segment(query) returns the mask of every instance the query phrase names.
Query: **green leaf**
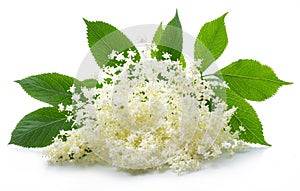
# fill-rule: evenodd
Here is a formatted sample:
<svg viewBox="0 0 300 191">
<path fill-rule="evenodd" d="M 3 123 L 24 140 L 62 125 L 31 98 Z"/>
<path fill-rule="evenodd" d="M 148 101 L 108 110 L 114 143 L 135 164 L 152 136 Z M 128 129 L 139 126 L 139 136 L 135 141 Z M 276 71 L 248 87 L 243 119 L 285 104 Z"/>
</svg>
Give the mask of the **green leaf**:
<svg viewBox="0 0 300 191">
<path fill-rule="evenodd" d="M 186 63 L 185 58 L 183 54 L 181 54 L 180 57 L 180 62 L 182 66 L 183 69 L 186 68 Z"/>
<path fill-rule="evenodd" d="M 81 81 L 77 80 L 74 82 L 75 88 L 75 92 L 80 93 L 82 87 L 91 88 L 102 88 L 103 86 L 103 84 L 99 84 L 98 80 L 93 78 L 88 78 L 90 79 L 86 79 Z"/>
<path fill-rule="evenodd" d="M 161 24 L 157 31 L 154 37 L 154 41 L 157 45 L 158 51 L 155 57 L 159 60 L 163 60 L 162 54 L 167 53 L 171 54 L 171 60 L 175 61 L 180 59 L 182 49 L 183 41 L 183 37 L 181 24 L 178 16 L 178 12 L 176 9 L 176 13 L 174 17 L 167 25 L 165 29 L 166 30 L 163 30 Z M 156 41 L 160 40 L 159 41 L 159 42 Z"/>
<path fill-rule="evenodd" d="M 223 90 L 225 89 L 221 90 L 218 90 L 220 91 L 216 94 L 226 102 L 229 108 L 235 107 L 238 109 L 237 110 L 233 115 L 230 121 L 231 126 L 232 128 L 232 132 L 239 131 L 239 139 L 241 139 L 245 141 L 250 143 L 254 143 L 268 146 L 272 146 L 264 140 L 263 131 L 262 125 L 257 115 L 257 114 L 251 105 L 243 98 L 238 95 L 233 91 L 229 89 Z M 245 131 L 240 131 L 241 126 L 245 128 Z"/>
<path fill-rule="evenodd" d="M 133 60 L 136 61 L 140 61 L 140 56 L 137 49 L 129 39 L 120 31 L 115 27 L 107 23 L 101 21 L 91 22 L 84 19 L 87 27 L 87 33 L 88 43 L 91 51 L 96 61 L 100 67 L 106 66 L 115 67 L 124 64 L 124 61 L 118 61 L 109 59 L 108 57 L 113 51 L 124 52 L 124 56 L 127 57 L 127 52 L 129 49 L 137 53 Z"/>
<path fill-rule="evenodd" d="M 201 29 L 197 37 L 194 47 L 194 56 L 195 60 L 199 60 L 198 59 L 202 60 L 202 64 L 200 70 L 203 72 L 222 54 L 226 47 L 228 42 L 227 34 L 224 21 L 225 17 L 227 14 L 226 12 L 225 14 L 218 18 L 212 21 L 205 24 Z"/>
<path fill-rule="evenodd" d="M 153 38 L 152 42 L 157 45 L 159 44 L 165 30 L 163 29 L 162 24 L 161 22 L 159 26 L 157 29 Z M 181 52 L 179 60 L 182 65 L 183 68 L 187 67 L 186 66 L 186 62 L 183 54 Z M 153 51 L 151 51 L 151 55 L 153 59 L 154 58 L 157 56 L 157 52 Z"/>
<path fill-rule="evenodd" d="M 48 73 L 44 74 L 32 76 L 31 76 L 21 80 L 17 80 L 16 82 L 20 84 L 25 91 L 31 96 L 36 99 L 50 104 L 54 106 L 56 106 L 61 103 L 65 105 L 71 104 L 72 102 L 71 98 L 72 94 L 68 91 L 73 84 L 74 82 L 74 78 L 60 74 L 56 73 Z"/>
<path fill-rule="evenodd" d="M 163 27 L 162 26 L 162 22 L 161 22 L 154 35 L 152 42 L 153 43 L 156 45 L 157 45 L 159 44 L 164 31 Z M 153 50 L 151 50 L 151 56 L 152 58 L 156 58 L 157 56 L 157 52 Z"/>
<path fill-rule="evenodd" d="M 81 82 L 82 83 L 81 86 L 84 86 L 88 88 L 93 88 L 94 87 L 98 88 L 102 88 L 102 86 L 103 85 L 99 84 L 98 80 L 94 79 L 86 79 Z"/>
<path fill-rule="evenodd" d="M 258 61 L 245 59 L 243 60 L 239 60 L 222 69 L 214 75 L 221 76 L 228 84 L 230 88 L 242 97 L 254 101 L 262 101 L 270 97 L 275 94 L 280 86 L 285 85 L 291 84 L 291 83 L 283 81 L 279 79 L 271 68 L 265 65 L 260 64 Z"/>
<path fill-rule="evenodd" d="M 54 137 L 59 134 L 59 130 L 68 130 L 72 129 L 72 122 L 66 122 L 66 118 L 67 112 L 59 112 L 57 107 L 46 107 L 37 110 L 25 116 L 17 125 L 12 134 L 9 144 L 13 144 L 25 147 L 44 147 L 51 144 Z"/>
<path fill-rule="evenodd" d="M 155 33 L 154 38 L 153 36 L 153 41 L 152 42 L 156 44 L 159 44 L 162 36 L 164 32 L 164 30 L 162 26 L 162 24 L 161 22 L 156 32 Z"/>
</svg>

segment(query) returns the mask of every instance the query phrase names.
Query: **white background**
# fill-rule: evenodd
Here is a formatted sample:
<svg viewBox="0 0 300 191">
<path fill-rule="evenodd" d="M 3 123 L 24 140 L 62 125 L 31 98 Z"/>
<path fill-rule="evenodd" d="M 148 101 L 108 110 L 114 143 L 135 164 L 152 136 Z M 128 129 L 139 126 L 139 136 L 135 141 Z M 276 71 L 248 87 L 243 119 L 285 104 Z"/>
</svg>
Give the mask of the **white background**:
<svg viewBox="0 0 300 191">
<path fill-rule="evenodd" d="M 0 130 L 0 190 L 125 190 L 222 190 L 300 190 L 299 182 L 300 162 L 299 142 L 300 138 L 299 110 L 300 86 L 299 66 L 300 44 L 300 4 L 298 0 L 264 1 L 258 0 L 240 1 L 210 0 L 200 1 L 168 1 L 164 0 L 156 1 L 115 1 L 111 0 L 103 1 L 47 1 L 18 0 L 0 1 L 0 105 L 0 117 L 1 121 Z M 178 176 L 171 171 L 134 175 L 124 172 L 120 172 L 114 168 L 97 166 L 90 167 L 56 166 L 48 165 L 46 160 L 41 157 L 41 152 L 28 150 L 6 145 L 9 141 L 11 132 L 22 117 L 26 114 L 45 105 L 26 95 L 23 91 L 14 81 L 31 75 L 49 72 L 57 72 L 69 75 L 75 76 L 79 66 L 88 51 L 84 22 L 82 17 L 92 20 L 102 20 L 108 22 L 121 29 L 135 25 L 144 24 L 157 24 L 162 21 L 166 24 L 174 15 L 176 7 L 178 8 L 183 28 L 187 32 L 195 36 L 203 24 L 227 12 L 226 21 L 229 43 L 224 53 L 218 61 L 220 68 L 240 58 L 253 58 L 272 67 L 281 79 L 295 83 L 293 85 L 284 87 L 279 90 L 276 96 L 262 103 L 252 103 L 259 115 L 264 126 L 265 139 L 274 146 L 267 148 L 253 148 L 250 152 L 237 154 L 232 157 L 207 163 L 203 170 L 182 176 Z"/>
</svg>

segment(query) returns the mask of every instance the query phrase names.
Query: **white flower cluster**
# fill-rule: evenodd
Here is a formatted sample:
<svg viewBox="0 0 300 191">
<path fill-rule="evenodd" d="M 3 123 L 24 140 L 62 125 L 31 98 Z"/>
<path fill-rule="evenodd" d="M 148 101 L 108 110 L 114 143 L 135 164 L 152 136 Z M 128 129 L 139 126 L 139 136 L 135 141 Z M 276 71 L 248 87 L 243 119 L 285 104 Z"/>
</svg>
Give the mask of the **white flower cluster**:
<svg viewBox="0 0 300 191">
<path fill-rule="evenodd" d="M 54 143 L 47 149 L 45 154 L 53 162 L 76 161 L 86 161 L 95 163 L 104 162 L 123 169 L 142 169 L 157 168 L 168 166 L 178 172 L 190 171 L 199 169 L 203 161 L 218 157 L 224 152 L 231 154 L 238 148 L 243 147 L 244 143 L 238 140 L 238 132 L 231 133 L 229 123 L 231 117 L 236 109 L 227 107 L 226 103 L 217 97 L 213 90 L 218 87 L 225 87 L 226 85 L 217 81 L 205 80 L 198 71 L 196 62 L 187 63 L 187 67 L 183 68 L 180 61 L 170 61 L 170 54 L 164 54 L 162 60 L 151 59 L 151 49 L 144 49 L 141 54 L 140 62 L 134 62 L 133 59 L 136 55 L 136 51 L 128 50 L 126 59 L 123 52 L 113 51 L 109 58 L 117 62 L 123 62 L 120 66 L 102 68 L 98 81 L 101 86 L 92 88 L 71 86 L 73 105 L 69 106 L 60 105 L 58 109 L 72 112 L 68 119 L 74 121 L 74 129 L 70 131 L 63 131 L 54 139 Z"/>
</svg>

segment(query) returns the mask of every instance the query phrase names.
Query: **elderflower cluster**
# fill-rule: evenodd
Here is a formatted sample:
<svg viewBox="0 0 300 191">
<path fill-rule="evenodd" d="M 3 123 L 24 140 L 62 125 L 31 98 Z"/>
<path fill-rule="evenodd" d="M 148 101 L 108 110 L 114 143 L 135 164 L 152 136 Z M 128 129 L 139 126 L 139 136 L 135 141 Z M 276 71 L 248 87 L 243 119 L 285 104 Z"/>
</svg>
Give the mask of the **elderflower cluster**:
<svg viewBox="0 0 300 191">
<path fill-rule="evenodd" d="M 178 172 L 197 170 L 205 160 L 216 158 L 225 152 L 231 154 L 238 149 L 244 147 L 244 143 L 238 140 L 239 132 L 231 133 L 231 128 L 228 124 L 236 108 L 228 108 L 225 102 L 215 95 L 214 88 L 226 87 L 226 83 L 204 79 L 198 71 L 198 62 L 189 62 L 185 68 L 180 61 L 171 61 L 171 55 L 166 53 L 162 55 L 162 59 L 158 60 L 151 57 L 151 53 L 158 50 L 154 47 L 143 49 L 139 62 L 135 61 L 136 51 L 119 52 L 113 51 L 108 58 L 122 64 L 112 67 L 102 67 L 98 81 L 100 87 L 71 86 L 73 104 L 65 106 L 60 103 L 59 110 L 69 112 L 68 120 L 73 122 L 74 129 L 67 131 L 63 131 L 55 138 L 53 143 L 47 150 L 45 154 L 53 162 L 76 161 L 87 161 L 93 163 L 104 162 L 123 169 L 140 169 L 159 168 L 168 166 Z"/>
</svg>

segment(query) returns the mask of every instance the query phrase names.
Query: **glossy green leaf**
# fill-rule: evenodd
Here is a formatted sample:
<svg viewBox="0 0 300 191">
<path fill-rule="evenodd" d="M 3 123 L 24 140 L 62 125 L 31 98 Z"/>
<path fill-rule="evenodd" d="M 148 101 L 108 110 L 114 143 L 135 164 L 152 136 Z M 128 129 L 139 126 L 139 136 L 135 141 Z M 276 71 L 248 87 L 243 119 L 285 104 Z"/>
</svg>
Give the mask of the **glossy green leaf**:
<svg viewBox="0 0 300 191">
<path fill-rule="evenodd" d="M 194 47 L 194 59 L 197 60 L 199 59 L 202 60 L 202 64 L 200 70 L 203 72 L 222 54 L 226 47 L 228 42 L 227 34 L 224 21 L 225 17 L 227 14 L 226 12 L 225 14 L 218 18 L 212 21 L 205 24 L 201 29 L 197 37 Z"/>
<path fill-rule="evenodd" d="M 28 77 L 24 79 L 15 81 L 20 84 L 25 91 L 32 97 L 36 99 L 50 104 L 54 106 L 56 106 L 61 103 L 65 104 L 63 105 L 71 104 L 72 102 L 71 98 L 72 94 L 68 91 L 73 84 L 75 80 L 74 78 L 64 75 L 56 73 L 45 73 L 47 74 L 42 74 Z"/>
<path fill-rule="evenodd" d="M 72 122 L 66 122 L 66 118 L 67 112 L 59 112 L 57 107 L 45 107 L 47 108 L 42 108 L 35 111 L 27 115 L 18 123 L 16 127 L 12 133 L 11 138 L 9 144 L 13 144 L 25 147 L 43 147 L 47 146 L 51 144 L 54 137 L 58 135 L 60 130 L 68 130 L 72 129 Z"/>
<path fill-rule="evenodd" d="M 276 93 L 280 86 L 285 85 L 291 84 L 291 83 L 283 81 L 279 79 L 271 68 L 265 65 L 260 64 L 258 61 L 246 59 L 241 59 L 231 64 L 217 72 L 216 75 L 221 77 L 228 83 L 229 87 L 239 95 L 244 98 L 255 101 L 262 101 L 272 96 Z"/>
<path fill-rule="evenodd" d="M 178 12 L 176 10 L 176 13 L 174 17 L 167 25 L 165 29 L 166 30 L 163 30 L 161 24 L 157 31 L 154 37 L 154 41 L 157 45 L 158 51 L 156 54 L 156 58 L 159 60 L 164 60 L 163 56 L 166 52 L 167 53 L 171 55 L 171 60 L 175 61 L 180 59 L 182 49 L 183 41 L 183 37 L 181 24 L 178 16 Z M 159 42 L 156 41 L 160 40 L 159 41 Z"/>
<path fill-rule="evenodd" d="M 127 50 L 131 50 L 136 52 L 136 55 L 133 60 L 138 61 L 140 60 L 140 56 L 137 49 L 129 39 L 120 31 L 115 27 L 107 23 L 100 21 L 91 22 L 84 19 L 87 27 L 87 33 L 88 43 L 91 51 L 96 61 L 100 67 L 105 66 L 116 67 L 116 66 L 124 64 L 124 61 L 120 61 L 112 60 L 108 58 L 114 49 L 114 51 L 123 52 L 125 57 L 127 57 Z"/>
<path fill-rule="evenodd" d="M 262 125 L 257 114 L 253 108 L 245 99 L 241 97 L 233 91 L 229 89 L 223 90 L 225 89 L 220 89 L 222 90 L 215 90 L 216 94 L 222 99 L 226 102 L 229 108 L 236 107 L 237 109 L 235 113 L 233 115 L 230 121 L 230 124 L 232 128 L 232 132 L 235 133 L 233 132 L 239 131 L 239 139 L 241 139 L 249 143 L 254 143 L 263 145 L 270 146 L 270 144 L 266 142 L 264 138 Z M 241 131 L 240 128 L 241 126 L 244 127 L 245 131 Z"/>
</svg>

